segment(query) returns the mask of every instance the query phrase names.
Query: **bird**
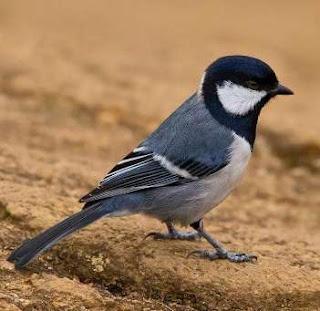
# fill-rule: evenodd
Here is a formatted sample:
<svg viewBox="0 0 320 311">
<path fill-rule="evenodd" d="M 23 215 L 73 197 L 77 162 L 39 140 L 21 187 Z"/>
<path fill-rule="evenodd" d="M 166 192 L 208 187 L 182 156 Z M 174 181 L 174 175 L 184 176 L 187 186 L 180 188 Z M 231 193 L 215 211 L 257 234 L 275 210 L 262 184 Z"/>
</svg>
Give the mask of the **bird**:
<svg viewBox="0 0 320 311">
<path fill-rule="evenodd" d="M 22 268 L 60 240 L 99 219 L 140 214 L 158 219 L 167 226 L 168 233 L 152 232 L 146 236 L 156 239 L 172 239 L 189 240 L 203 238 L 212 246 L 212 250 L 200 249 L 190 253 L 200 258 L 206 258 L 211 260 L 224 259 L 234 262 L 251 262 L 257 259 L 255 255 L 248 253 L 229 251 L 205 229 L 203 219 L 205 215 L 225 199 L 239 183 L 246 169 L 254 147 L 258 119 L 262 109 L 270 100 L 278 95 L 293 95 L 292 91 L 280 83 L 273 69 L 265 62 L 257 58 L 240 55 L 232 55 L 219 58 L 207 67 L 195 92 L 154 131 L 141 143 L 119 162 L 114 167 L 93 190 L 81 198 L 79 202 L 84 203 L 83 209 L 24 243 L 10 254 L 8 261 L 14 263 L 16 268 Z M 176 229 L 177 224 L 191 227 L 193 232 L 181 232 Z"/>
</svg>

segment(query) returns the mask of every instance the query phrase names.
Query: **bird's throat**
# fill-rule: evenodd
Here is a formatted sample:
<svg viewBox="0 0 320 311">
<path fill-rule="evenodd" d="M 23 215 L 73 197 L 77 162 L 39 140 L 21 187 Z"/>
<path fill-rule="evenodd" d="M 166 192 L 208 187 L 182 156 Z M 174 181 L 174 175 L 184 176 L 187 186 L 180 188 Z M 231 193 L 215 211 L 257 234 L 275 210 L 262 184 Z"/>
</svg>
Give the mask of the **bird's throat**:
<svg viewBox="0 0 320 311">
<path fill-rule="evenodd" d="M 268 100 L 267 98 L 263 100 L 245 115 L 235 115 L 230 113 L 225 110 L 218 98 L 217 93 L 214 93 L 209 96 L 204 97 L 204 102 L 206 107 L 214 118 L 221 124 L 226 127 L 233 131 L 238 135 L 246 139 L 250 143 L 251 149 L 253 149 L 256 133 L 256 129 L 259 115 L 262 108 Z"/>
</svg>

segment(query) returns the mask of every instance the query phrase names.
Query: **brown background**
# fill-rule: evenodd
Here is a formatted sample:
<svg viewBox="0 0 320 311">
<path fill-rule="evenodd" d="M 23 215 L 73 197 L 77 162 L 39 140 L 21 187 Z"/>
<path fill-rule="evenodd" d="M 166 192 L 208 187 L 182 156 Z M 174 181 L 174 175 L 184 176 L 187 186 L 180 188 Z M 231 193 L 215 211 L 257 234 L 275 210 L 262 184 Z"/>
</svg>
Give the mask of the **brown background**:
<svg viewBox="0 0 320 311">
<path fill-rule="evenodd" d="M 318 1 L 39 1 L 2 1 L 0 5 L 0 247 L 0 310 L 301 310 L 318 310 L 320 303 L 320 239 L 319 182 L 320 160 L 319 121 L 320 45 L 319 40 L 320 6 Z M 295 91 L 295 96 L 276 99 L 263 111 L 254 156 L 243 182 L 229 199 L 206 217 L 207 228 L 230 249 L 254 252 L 260 258 L 255 264 L 234 264 L 224 261 L 211 262 L 198 259 L 185 259 L 188 252 L 207 245 L 204 241 L 196 242 L 141 240 L 147 232 L 165 229 L 158 221 L 140 217 L 103 220 L 60 243 L 23 271 L 16 271 L 5 259 L 13 248 L 24 240 L 81 208 L 77 200 L 97 183 L 115 163 L 139 142 L 196 89 L 203 70 L 213 59 L 228 54 L 245 54 L 262 58 L 274 68 L 280 80 Z"/>
</svg>

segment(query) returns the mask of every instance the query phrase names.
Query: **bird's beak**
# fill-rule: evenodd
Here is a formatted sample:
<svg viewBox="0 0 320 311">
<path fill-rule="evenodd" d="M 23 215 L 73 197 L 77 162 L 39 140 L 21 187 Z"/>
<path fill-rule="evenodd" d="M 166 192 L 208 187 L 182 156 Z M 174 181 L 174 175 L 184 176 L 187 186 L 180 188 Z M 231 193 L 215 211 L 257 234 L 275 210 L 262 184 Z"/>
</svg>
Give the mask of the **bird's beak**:
<svg viewBox="0 0 320 311">
<path fill-rule="evenodd" d="M 274 96 L 277 95 L 292 95 L 294 94 L 292 90 L 284 86 L 279 83 L 275 89 L 271 92 Z"/>
</svg>

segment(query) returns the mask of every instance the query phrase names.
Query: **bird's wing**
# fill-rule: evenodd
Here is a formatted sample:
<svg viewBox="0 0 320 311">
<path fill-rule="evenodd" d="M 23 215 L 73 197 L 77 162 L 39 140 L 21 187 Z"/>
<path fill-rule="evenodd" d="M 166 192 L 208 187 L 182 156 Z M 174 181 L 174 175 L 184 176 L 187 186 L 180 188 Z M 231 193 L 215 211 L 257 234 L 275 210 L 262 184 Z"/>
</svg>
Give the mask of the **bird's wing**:
<svg viewBox="0 0 320 311">
<path fill-rule="evenodd" d="M 197 161 L 193 159 L 182 160 L 176 159 L 170 159 L 149 150 L 145 147 L 139 147 L 135 149 L 114 167 L 99 184 L 99 186 L 80 199 L 80 202 L 91 202 L 118 195 L 137 191 L 150 188 L 154 188 L 190 182 L 209 175 L 219 170 L 228 164 L 227 158 L 221 162 L 221 157 L 217 157 L 217 162 L 211 162 L 209 166 Z"/>
</svg>

